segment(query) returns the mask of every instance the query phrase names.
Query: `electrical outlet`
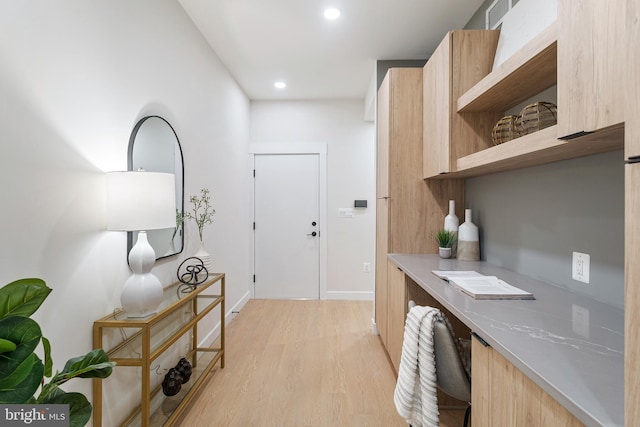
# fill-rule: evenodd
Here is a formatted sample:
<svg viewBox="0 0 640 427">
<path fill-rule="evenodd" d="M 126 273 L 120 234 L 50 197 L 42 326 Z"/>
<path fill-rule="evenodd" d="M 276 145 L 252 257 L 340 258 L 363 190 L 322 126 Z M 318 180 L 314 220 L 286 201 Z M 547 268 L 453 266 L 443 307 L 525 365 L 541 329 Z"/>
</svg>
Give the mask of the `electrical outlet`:
<svg viewBox="0 0 640 427">
<path fill-rule="evenodd" d="M 367 273 L 371 272 L 371 264 L 369 262 L 365 262 L 364 264 L 363 262 L 363 272 Z"/>
<path fill-rule="evenodd" d="M 572 265 L 572 278 L 575 280 L 586 283 L 589 283 L 590 277 L 590 255 L 582 253 L 577 252 L 573 252 Z"/>
</svg>

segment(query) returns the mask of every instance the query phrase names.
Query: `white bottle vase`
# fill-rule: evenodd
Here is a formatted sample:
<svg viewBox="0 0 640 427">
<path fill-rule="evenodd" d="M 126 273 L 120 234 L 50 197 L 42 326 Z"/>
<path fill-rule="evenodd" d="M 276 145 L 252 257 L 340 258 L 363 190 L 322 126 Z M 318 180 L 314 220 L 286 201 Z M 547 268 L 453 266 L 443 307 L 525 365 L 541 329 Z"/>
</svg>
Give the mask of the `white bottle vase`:
<svg viewBox="0 0 640 427">
<path fill-rule="evenodd" d="M 207 251 L 205 247 L 204 242 L 200 241 L 200 247 L 198 251 L 194 254 L 194 256 L 202 260 L 204 266 L 209 274 L 213 274 L 213 267 L 212 260 L 210 255 Z"/>
<path fill-rule="evenodd" d="M 444 223 L 444 230 L 453 232 L 457 233 L 459 228 L 459 220 L 455 213 L 455 200 L 449 200 L 449 213 L 445 216 Z M 455 256 L 457 251 L 457 240 L 453 245 L 451 249 L 450 254 L 447 258 Z"/>
<path fill-rule="evenodd" d="M 479 235 L 478 228 L 472 221 L 472 214 L 471 209 L 465 209 L 465 222 L 459 226 L 458 235 L 457 256 L 458 260 L 465 261 L 476 261 L 480 260 L 479 243 Z"/>
<path fill-rule="evenodd" d="M 444 230 L 449 231 L 458 232 L 459 226 L 459 220 L 455 213 L 455 200 L 449 200 L 449 213 L 445 216 L 444 223 Z"/>
</svg>

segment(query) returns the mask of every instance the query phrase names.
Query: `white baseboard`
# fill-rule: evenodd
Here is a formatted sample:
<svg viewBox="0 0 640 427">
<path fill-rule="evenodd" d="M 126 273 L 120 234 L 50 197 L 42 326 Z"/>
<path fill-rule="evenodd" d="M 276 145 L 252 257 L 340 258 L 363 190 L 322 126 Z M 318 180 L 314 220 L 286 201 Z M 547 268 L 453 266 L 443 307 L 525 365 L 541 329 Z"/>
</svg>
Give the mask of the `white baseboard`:
<svg viewBox="0 0 640 427">
<path fill-rule="evenodd" d="M 250 292 L 246 292 L 238 302 L 234 306 L 229 309 L 227 309 L 227 313 L 225 315 L 225 327 L 233 320 L 235 316 L 244 306 L 250 298 Z M 199 344 L 199 345 L 204 347 L 211 346 L 216 339 L 220 336 L 220 329 L 221 325 L 219 321 L 211 331 L 211 332 L 204 337 Z"/>
<path fill-rule="evenodd" d="M 379 331 L 377 330 L 377 326 L 374 318 L 371 319 L 372 325 L 372 334 L 375 335 L 379 335 Z"/>
<path fill-rule="evenodd" d="M 373 291 L 327 291 L 325 299 L 330 300 L 360 300 L 373 301 L 375 295 Z"/>
</svg>

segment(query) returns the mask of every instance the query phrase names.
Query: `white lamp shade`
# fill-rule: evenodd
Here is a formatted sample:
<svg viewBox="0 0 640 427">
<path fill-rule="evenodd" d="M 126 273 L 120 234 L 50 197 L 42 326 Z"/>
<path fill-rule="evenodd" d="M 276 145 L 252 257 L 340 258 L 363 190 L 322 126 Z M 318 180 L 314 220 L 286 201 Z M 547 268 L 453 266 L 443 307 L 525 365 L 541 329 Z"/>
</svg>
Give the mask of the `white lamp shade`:
<svg viewBox="0 0 640 427">
<path fill-rule="evenodd" d="M 107 230 L 132 231 L 172 228 L 176 226 L 176 209 L 175 178 L 174 174 L 142 171 L 127 171 L 123 172 L 107 172 Z"/>
</svg>

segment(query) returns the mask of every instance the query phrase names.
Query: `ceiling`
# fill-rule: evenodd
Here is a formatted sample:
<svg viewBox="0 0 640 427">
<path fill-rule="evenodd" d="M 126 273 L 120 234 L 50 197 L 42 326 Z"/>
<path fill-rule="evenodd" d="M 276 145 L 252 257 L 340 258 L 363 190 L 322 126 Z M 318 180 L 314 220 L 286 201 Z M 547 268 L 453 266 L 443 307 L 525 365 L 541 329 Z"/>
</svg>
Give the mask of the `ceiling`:
<svg viewBox="0 0 640 427">
<path fill-rule="evenodd" d="M 427 59 L 448 30 L 464 27 L 484 0 L 178 0 L 233 76 L 251 100 L 312 99 L 364 99 L 375 75 L 376 60 Z M 329 6 L 341 9 L 341 17 L 332 21 L 323 18 L 324 9 Z M 284 89 L 275 89 L 275 80 L 284 80 L 288 86 Z"/>
</svg>

